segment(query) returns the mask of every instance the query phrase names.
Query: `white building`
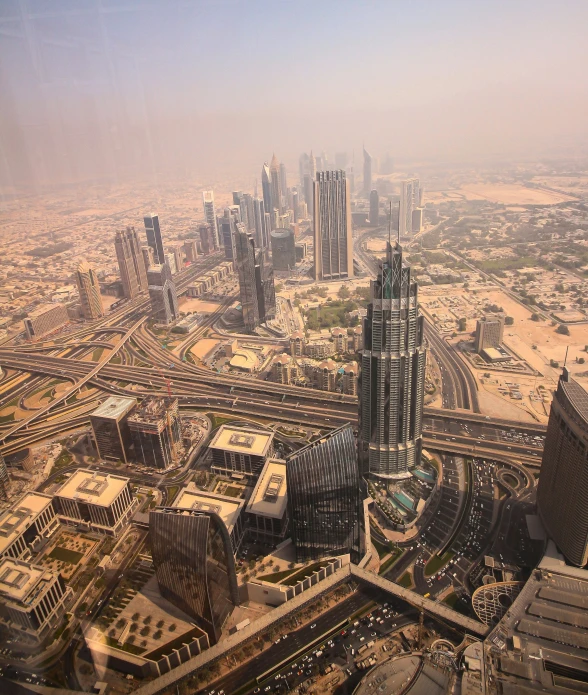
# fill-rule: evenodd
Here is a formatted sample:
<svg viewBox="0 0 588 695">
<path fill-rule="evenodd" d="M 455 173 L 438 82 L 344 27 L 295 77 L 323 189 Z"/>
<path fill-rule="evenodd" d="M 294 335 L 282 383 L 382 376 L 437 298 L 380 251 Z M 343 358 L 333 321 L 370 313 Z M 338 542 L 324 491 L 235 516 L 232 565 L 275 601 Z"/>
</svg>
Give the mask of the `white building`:
<svg viewBox="0 0 588 695">
<path fill-rule="evenodd" d="M 0 516 L 0 558 L 7 557 L 25 560 L 29 559 L 43 542 L 43 540 L 53 535 L 59 528 L 59 522 L 54 509 L 51 496 L 36 492 L 30 492 L 21 497 L 10 509 L 3 512 Z"/>
</svg>

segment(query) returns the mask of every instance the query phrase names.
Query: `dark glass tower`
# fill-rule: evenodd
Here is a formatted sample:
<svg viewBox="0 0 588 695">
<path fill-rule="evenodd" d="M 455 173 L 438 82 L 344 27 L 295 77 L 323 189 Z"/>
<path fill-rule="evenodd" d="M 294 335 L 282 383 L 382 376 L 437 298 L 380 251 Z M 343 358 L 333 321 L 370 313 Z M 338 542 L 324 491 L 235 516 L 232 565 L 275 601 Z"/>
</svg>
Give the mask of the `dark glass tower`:
<svg viewBox="0 0 588 695">
<path fill-rule="evenodd" d="M 292 537 L 296 550 L 297 561 L 313 560 L 332 555 L 350 554 L 352 563 L 358 564 L 365 551 L 365 536 L 362 487 L 357 462 L 357 452 L 352 426 L 346 425 L 335 430 L 321 439 L 301 449 L 287 459 L 287 477 L 288 503 Z"/>
<path fill-rule="evenodd" d="M 388 242 L 387 254 L 376 280 L 371 282 L 371 299 L 363 326 L 364 348 L 361 352 L 361 367 L 359 381 L 359 423 L 358 440 L 359 464 L 362 476 L 389 479 L 408 477 L 409 471 L 420 463 L 422 444 L 422 423 L 426 358 L 426 349 L 424 345 L 424 319 L 419 313 L 417 283 L 411 279 L 411 269 L 403 264 L 401 245 Z"/>
<path fill-rule="evenodd" d="M 163 507 L 151 511 L 149 517 L 149 539 L 160 592 L 162 597 L 193 618 L 199 627 L 208 632 L 210 643 L 216 643 L 220 637 L 224 623 L 239 602 L 239 598 L 234 559 L 228 530 L 220 516 L 213 511 L 202 511 Z"/>
<path fill-rule="evenodd" d="M 162 238 L 159 223 L 158 215 L 151 215 L 147 216 L 144 216 L 144 223 L 146 231 L 147 241 L 148 245 L 153 249 L 155 264 L 163 264 L 165 260 L 165 256 Z"/>
<path fill-rule="evenodd" d="M 253 332 L 262 323 L 273 317 L 275 310 L 275 295 L 273 269 L 265 264 L 263 249 L 256 249 L 254 238 L 245 228 L 242 223 L 237 223 L 234 238 L 237 270 L 239 279 L 240 297 L 245 327 L 248 332 Z"/>
<path fill-rule="evenodd" d="M 552 401 L 543 455 L 537 494 L 538 512 L 548 533 L 569 562 L 578 566 L 586 566 L 588 562 L 588 394 L 571 376 L 565 367 Z"/>
<path fill-rule="evenodd" d="M 166 262 L 162 265 L 155 265 L 149 268 L 147 272 L 148 287 L 151 303 L 151 315 L 159 322 L 168 325 L 179 318 L 179 308 L 176 289 L 168 263 Z"/>
</svg>

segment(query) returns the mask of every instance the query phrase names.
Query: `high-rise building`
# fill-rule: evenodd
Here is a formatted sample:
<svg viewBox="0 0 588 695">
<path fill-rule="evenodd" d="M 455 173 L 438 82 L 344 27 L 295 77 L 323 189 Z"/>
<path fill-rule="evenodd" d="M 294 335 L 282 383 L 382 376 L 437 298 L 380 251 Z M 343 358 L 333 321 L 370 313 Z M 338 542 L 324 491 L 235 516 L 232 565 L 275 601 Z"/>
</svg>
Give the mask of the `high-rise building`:
<svg viewBox="0 0 588 695">
<path fill-rule="evenodd" d="M 367 198 L 372 190 L 372 157 L 366 150 L 364 146 L 363 151 L 364 162 L 363 165 L 363 188 L 364 196 Z"/>
<path fill-rule="evenodd" d="M 412 216 L 412 229 L 413 235 L 422 231 L 423 219 L 423 207 L 417 207 L 413 209 Z"/>
<path fill-rule="evenodd" d="M 0 453 L 0 499 L 7 500 L 8 496 L 9 477 L 7 468 L 6 463 L 4 457 Z"/>
<path fill-rule="evenodd" d="M 243 319 L 246 331 L 253 332 L 261 323 L 265 323 L 273 316 L 275 308 L 275 293 L 273 277 L 273 269 L 266 266 L 262 249 L 256 249 L 255 242 L 252 236 L 241 223 L 237 223 L 234 238 L 237 270 L 239 278 L 240 298 L 243 314 Z"/>
<path fill-rule="evenodd" d="M 255 216 L 254 198 L 251 194 L 245 193 L 243 196 L 243 201 L 246 209 L 247 217 L 247 227 L 249 231 L 254 232 L 256 231 Z"/>
<path fill-rule="evenodd" d="M 152 214 L 148 216 L 144 216 L 144 222 L 148 246 L 153 249 L 154 259 L 154 264 L 160 264 L 164 263 L 165 253 L 159 222 L 158 215 Z"/>
<path fill-rule="evenodd" d="M 0 513 L 0 558 L 5 557 L 27 560 L 40 550 L 50 537 L 54 535 L 59 529 L 59 522 L 56 515 L 52 496 L 38 492 L 28 492 L 12 504 L 10 508 Z"/>
<path fill-rule="evenodd" d="M 149 540 L 159 588 L 162 597 L 193 618 L 198 626 L 207 632 L 211 644 L 219 640 L 224 624 L 236 605 L 240 604 L 233 551 L 227 527 L 215 509 L 213 504 L 207 509 L 192 509 L 160 507 L 149 513 Z"/>
<path fill-rule="evenodd" d="M 253 200 L 255 239 L 255 243 L 257 247 L 265 251 L 268 246 L 268 231 L 266 227 L 266 220 L 264 200 L 260 198 L 256 197 Z"/>
<path fill-rule="evenodd" d="M 350 554 L 352 563 L 358 564 L 365 551 L 365 531 L 362 486 L 357 464 L 357 452 L 352 427 L 347 424 L 288 456 L 286 469 L 289 513 L 292 540 L 295 546 L 297 562 L 313 560 L 334 555 Z"/>
<path fill-rule="evenodd" d="M 105 460 L 129 462 L 133 460 L 132 453 L 132 440 L 127 421 L 128 416 L 135 406 L 137 401 L 133 398 L 114 396 L 110 396 L 95 410 L 90 415 L 90 420 L 98 452 L 99 459 Z"/>
<path fill-rule="evenodd" d="M 279 166 L 280 186 L 282 198 L 286 196 L 288 188 L 287 183 L 287 173 L 285 164 L 282 161 Z"/>
<path fill-rule="evenodd" d="M 317 171 L 316 160 L 313 154 L 312 150 L 311 150 L 309 158 L 309 173 L 310 177 L 313 182 L 316 180 L 316 175 Z"/>
<path fill-rule="evenodd" d="M 370 193 L 369 200 L 370 198 L 370 211 L 369 218 L 371 226 L 379 226 L 379 196 L 377 190 L 373 189 Z"/>
<path fill-rule="evenodd" d="M 413 231 L 412 220 L 413 210 L 419 206 L 420 196 L 420 188 L 419 179 L 415 178 L 402 181 L 402 185 L 400 198 L 399 217 L 399 227 L 400 237 L 410 235 Z"/>
<path fill-rule="evenodd" d="M 280 182 L 280 164 L 275 154 L 273 154 L 270 166 L 270 185 L 272 206 L 271 213 L 274 210 L 278 210 L 278 214 L 281 214 L 283 209 L 282 202 L 282 194 Z"/>
<path fill-rule="evenodd" d="M 346 152 L 337 152 L 335 155 L 335 165 L 336 169 L 340 169 L 345 170 L 347 167 L 348 161 L 348 157 Z"/>
<path fill-rule="evenodd" d="M 127 420 L 134 446 L 135 459 L 150 467 L 160 469 L 166 469 L 173 465 L 178 463 L 183 453 L 181 426 L 177 398 L 148 396 L 134 410 Z"/>
<path fill-rule="evenodd" d="M 154 256 L 153 249 L 149 246 L 142 246 L 141 249 L 142 254 L 146 271 L 152 266 L 154 265 Z"/>
<path fill-rule="evenodd" d="M 419 312 L 417 283 L 411 278 L 410 267 L 403 265 L 402 249 L 399 243 L 389 244 L 377 278 L 371 282 L 371 296 L 363 328 L 364 345 L 360 357 L 358 448 L 360 469 L 363 477 L 394 478 L 409 477 L 409 471 L 420 463 L 422 444 L 422 424 L 425 380 L 426 350 L 424 343 L 424 319 Z"/>
<path fill-rule="evenodd" d="M 312 214 L 314 210 L 313 203 L 313 181 L 310 176 L 310 174 L 305 174 L 303 185 L 304 201 L 308 213 Z"/>
<path fill-rule="evenodd" d="M 316 280 L 330 280 L 352 278 L 354 274 L 351 204 L 348 184 L 344 170 L 317 172 L 314 184 L 314 272 Z"/>
<path fill-rule="evenodd" d="M 220 475 L 230 476 L 236 473 L 252 478 L 257 477 L 268 459 L 273 455 L 273 446 L 274 432 L 267 430 L 263 430 L 252 427 L 240 427 L 228 425 L 222 425 L 217 431 L 209 445 L 209 449 L 212 453 L 212 471 Z"/>
<path fill-rule="evenodd" d="M 179 308 L 175 284 L 172 278 L 171 270 L 168 264 L 164 263 L 163 265 L 154 265 L 147 270 L 148 286 L 151 303 L 151 315 L 159 322 L 168 325 L 179 318 Z"/>
<path fill-rule="evenodd" d="M 307 176 L 310 172 L 309 165 L 309 157 L 307 153 L 302 153 L 299 158 L 299 182 L 302 187 L 304 186 L 304 180 L 306 174 Z"/>
<path fill-rule="evenodd" d="M 145 262 L 138 234 L 133 227 L 128 227 L 123 231 L 117 231 L 115 238 L 115 248 L 123 289 L 124 296 L 129 299 L 133 299 L 140 293 L 147 291 L 147 278 Z"/>
<path fill-rule="evenodd" d="M 582 568 L 588 564 L 588 394 L 570 375 L 568 369 L 564 368 L 552 401 L 544 448 L 537 494 L 538 511 L 546 531 L 569 562 Z"/>
<path fill-rule="evenodd" d="M 299 194 L 297 188 L 292 191 L 292 202 L 293 220 L 296 224 L 300 220 L 299 212 Z"/>
<path fill-rule="evenodd" d="M 295 237 L 292 229 L 276 229 L 271 232 L 272 263 L 274 270 L 285 271 L 293 270 L 296 263 Z"/>
<path fill-rule="evenodd" d="M 232 208 L 225 208 L 223 217 L 220 220 L 220 227 L 222 240 L 225 252 L 225 258 L 235 261 L 236 257 L 235 242 L 235 223 L 239 216 L 233 213 Z"/>
<path fill-rule="evenodd" d="M 266 161 L 262 168 L 261 177 L 264 206 L 265 213 L 269 214 L 271 220 L 271 213 L 274 207 L 272 199 L 271 180 L 270 168 Z"/>
<path fill-rule="evenodd" d="M 495 348 L 501 345 L 503 339 L 504 325 L 504 318 L 500 316 L 493 316 L 491 317 L 483 317 L 476 322 L 475 345 L 475 351 L 478 353 L 487 348 Z"/>
<path fill-rule="evenodd" d="M 212 190 L 203 191 L 203 205 L 205 221 L 212 228 L 212 237 L 214 244 L 213 250 L 220 248 L 220 243 L 218 226 L 214 200 L 214 194 Z"/>
<path fill-rule="evenodd" d="M 93 320 L 99 318 L 104 314 L 100 292 L 99 282 L 96 274 L 87 261 L 83 260 L 78 264 L 76 271 L 76 282 L 78 287 L 80 299 L 82 316 L 87 320 Z"/>
<path fill-rule="evenodd" d="M 215 242 L 213 226 L 207 223 L 205 224 L 199 225 L 198 231 L 199 233 L 202 251 L 203 255 L 207 255 L 211 253 L 215 250 Z"/>
<path fill-rule="evenodd" d="M 189 239 L 184 241 L 184 243 L 182 247 L 182 251 L 187 262 L 189 263 L 193 263 L 197 260 L 198 254 L 197 247 L 197 243 L 195 239 Z"/>
</svg>

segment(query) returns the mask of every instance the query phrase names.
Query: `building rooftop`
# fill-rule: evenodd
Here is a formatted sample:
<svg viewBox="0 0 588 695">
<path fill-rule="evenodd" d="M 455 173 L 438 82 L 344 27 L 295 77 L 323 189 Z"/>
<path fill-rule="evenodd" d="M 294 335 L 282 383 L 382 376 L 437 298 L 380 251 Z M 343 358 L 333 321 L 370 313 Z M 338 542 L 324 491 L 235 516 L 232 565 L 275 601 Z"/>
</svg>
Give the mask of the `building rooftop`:
<svg viewBox="0 0 588 695">
<path fill-rule="evenodd" d="M 588 394 L 584 388 L 577 382 L 568 376 L 566 380 L 565 375 L 559 379 L 559 384 L 571 404 L 584 422 L 588 424 Z"/>
<path fill-rule="evenodd" d="M 246 508 L 247 512 L 262 516 L 281 519 L 286 511 L 287 503 L 286 462 L 281 459 L 268 459 L 263 468 L 252 495 Z"/>
<path fill-rule="evenodd" d="M 67 498 L 100 506 L 109 506 L 129 483 L 129 478 L 110 474 L 103 474 L 89 470 L 79 469 L 55 492 L 56 496 Z"/>
<path fill-rule="evenodd" d="M 7 510 L 0 515 L 0 555 L 4 552 L 20 534 L 30 527 L 39 514 L 45 510 L 51 503 L 52 497 L 43 493 L 31 492 L 26 494 L 13 505 L 11 509 Z"/>
<path fill-rule="evenodd" d="M 243 369 L 248 371 L 252 371 L 259 366 L 259 361 L 257 356 L 253 351 L 239 347 L 229 362 L 232 367 Z"/>
<path fill-rule="evenodd" d="M 52 573 L 44 569 L 25 562 L 6 557 L 0 560 L 0 594 L 13 601 L 19 603 L 33 604 L 38 592 L 34 590 L 39 584 L 52 578 Z"/>
<path fill-rule="evenodd" d="M 94 411 L 90 414 L 92 416 L 104 418 L 118 419 L 129 412 L 137 403 L 136 399 L 127 397 L 114 396 L 110 396 Z"/>
<path fill-rule="evenodd" d="M 244 505 L 244 501 L 239 499 L 217 494 L 206 492 L 198 489 L 191 483 L 181 491 L 171 506 L 176 508 L 207 512 L 213 512 L 219 515 L 224 522 L 230 532 L 235 524 Z"/>
<path fill-rule="evenodd" d="M 137 423 L 157 423 L 165 418 L 168 410 L 177 406 L 177 399 L 166 397 L 148 396 L 136 407 L 133 413 L 128 420 L 130 424 Z"/>
<path fill-rule="evenodd" d="M 238 427 L 222 425 L 208 447 L 234 452 L 259 456 L 266 456 L 271 446 L 274 436 L 273 432 L 244 427 Z"/>
<path fill-rule="evenodd" d="M 63 308 L 63 305 L 55 302 L 51 303 L 45 303 L 40 305 L 36 307 L 33 311 L 29 312 L 27 318 L 32 319 L 37 318 L 45 313 L 58 307 Z"/>
</svg>

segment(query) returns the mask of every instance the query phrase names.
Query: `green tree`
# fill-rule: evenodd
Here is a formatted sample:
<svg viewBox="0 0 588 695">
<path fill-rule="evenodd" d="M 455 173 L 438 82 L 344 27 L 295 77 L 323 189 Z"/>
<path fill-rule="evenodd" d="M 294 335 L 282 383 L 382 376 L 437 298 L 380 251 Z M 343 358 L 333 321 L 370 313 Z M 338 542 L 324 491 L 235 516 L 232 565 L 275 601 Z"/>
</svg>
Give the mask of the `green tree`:
<svg viewBox="0 0 588 695">
<path fill-rule="evenodd" d="M 566 335 L 570 335 L 570 332 L 568 326 L 564 324 L 559 324 L 559 325 L 555 331 L 559 334 Z"/>
<path fill-rule="evenodd" d="M 465 317 L 464 319 L 463 317 L 459 319 L 458 324 L 458 328 L 460 332 L 464 332 L 466 329 L 467 322 Z"/>
<path fill-rule="evenodd" d="M 510 316 L 506 316 L 505 319 L 505 325 L 509 325 L 509 326 L 514 324 L 514 318 Z"/>
<path fill-rule="evenodd" d="M 350 292 L 347 286 L 342 284 L 338 292 L 338 297 L 343 300 L 349 298 L 350 294 Z"/>
</svg>

